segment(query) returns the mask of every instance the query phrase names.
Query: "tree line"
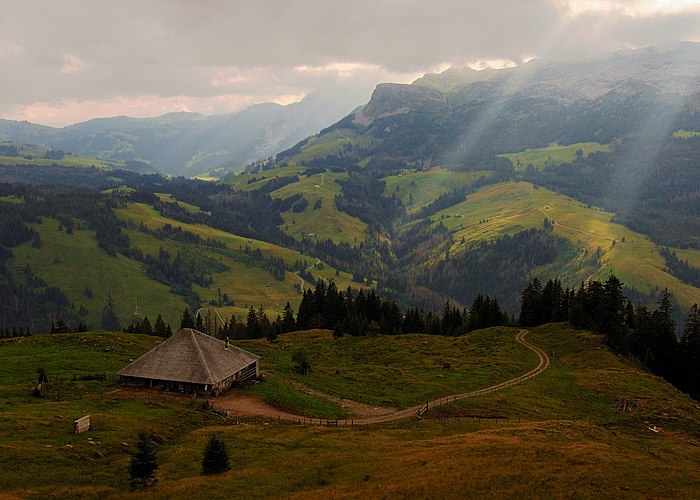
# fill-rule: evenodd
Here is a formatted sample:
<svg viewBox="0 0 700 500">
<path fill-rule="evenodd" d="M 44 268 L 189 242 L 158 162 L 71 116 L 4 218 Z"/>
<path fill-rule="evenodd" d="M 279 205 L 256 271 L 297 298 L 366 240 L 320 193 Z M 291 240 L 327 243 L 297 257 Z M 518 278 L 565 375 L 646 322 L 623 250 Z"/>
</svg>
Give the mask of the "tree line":
<svg viewBox="0 0 700 500">
<path fill-rule="evenodd" d="M 558 280 L 548 280 L 544 287 L 538 279 L 533 279 L 523 291 L 519 323 L 524 326 L 533 326 L 550 322 L 568 321 L 575 328 L 590 330 L 603 335 L 609 346 L 621 354 L 634 356 L 656 373 L 696 398 L 700 398 L 700 374 L 697 369 L 700 358 L 700 312 L 696 303 L 691 308 L 679 340 L 676 334 L 676 325 L 673 316 L 673 306 L 670 293 L 666 289 L 654 310 L 640 303 L 635 306 L 623 294 L 623 284 L 612 273 L 604 283 L 593 279 L 575 289 L 563 288 Z"/>
</svg>

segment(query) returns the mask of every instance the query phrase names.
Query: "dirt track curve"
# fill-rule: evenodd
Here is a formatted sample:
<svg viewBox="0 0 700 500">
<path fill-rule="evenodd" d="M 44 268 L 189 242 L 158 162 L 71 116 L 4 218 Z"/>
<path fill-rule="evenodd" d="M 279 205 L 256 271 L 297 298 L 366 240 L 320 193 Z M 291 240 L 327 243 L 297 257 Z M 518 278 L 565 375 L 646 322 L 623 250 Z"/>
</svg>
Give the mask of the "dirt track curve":
<svg viewBox="0 0 700 500">
<path fill-rule="evenodd" d="M 550 366 L 550 360 L 545 351 L 525 340 L 528 330 L 521 329 L 514 339 L 537 354 L 539 361 L 538 366 L 524 374 L 509 380 L 493 386 L 465 393 L 448 396 L 431 401 L 423 405 L 416 406 L 384 415 L 348 420 L 336 420 L 314 419 L 282 412 L 266 405 L 260 401 L 251 401 L 249 397 L 238 395 L 233 395 L 229 398 L 224 397 L 213 401 L 214 406 L 224 410 L 232 411 L 241 416 L 257 416 L 325 425 L 368 425 L 389 422 L 421 415 L 428 409 L 451 402 L 490 393 L 513 386 L 537 376 Z"/>
</svg>

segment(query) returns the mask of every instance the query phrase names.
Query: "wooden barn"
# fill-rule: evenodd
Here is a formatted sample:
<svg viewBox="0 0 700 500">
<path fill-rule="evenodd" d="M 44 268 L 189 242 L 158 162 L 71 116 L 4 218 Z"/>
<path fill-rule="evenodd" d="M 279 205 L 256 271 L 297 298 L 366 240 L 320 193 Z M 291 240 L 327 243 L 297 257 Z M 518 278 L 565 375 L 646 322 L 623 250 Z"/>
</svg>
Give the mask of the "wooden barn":
<svg viewBox="0 0 700 500">
<path fill-rule="evenodd" d="M 181 330 L 118 372 L 122 384 L 146 387 L 153 387 L 189 393 L 208 395 L 217 395 L 235 383 L 259 376 L 259 356 L 251 353 L 193 329 L 187 328 Z"/>
</svg>

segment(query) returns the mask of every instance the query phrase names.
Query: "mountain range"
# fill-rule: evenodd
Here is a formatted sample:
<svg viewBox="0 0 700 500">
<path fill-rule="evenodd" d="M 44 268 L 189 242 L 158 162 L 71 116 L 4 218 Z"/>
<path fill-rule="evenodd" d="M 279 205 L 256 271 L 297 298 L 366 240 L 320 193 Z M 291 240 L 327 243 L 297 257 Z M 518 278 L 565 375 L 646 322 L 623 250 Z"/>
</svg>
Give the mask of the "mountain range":
<svg viewBox="0 0 700 500">
<path fill-rule="evenodd" d="M 8 307 L 24 295 L 26 303 L 46 303 L 46 286 L 58 288 L 57 309 L 41 313 L 6 309 L 0 323 L 8 324 L 25 315 L 35 331 L 60 314 L 98 326 L 107 303 L 123 326 L 137 313 L 173 318 L 187 305 L 194 309 L 216 303 L 222 315 L 244 317 L 252 304 L 282 315 L 287 300 L 295 309 L 301 302 L 303 289 L 323 279 L 340 287 L 374 287 L 395 298 L 399 306 L 436 310 L 447 302 L 466 308 L 482 293 L 495 298 L 509 314 L 518 316 L 521 293 L 531 279 L 558 279 L 566 288 L 616 273 L 631 303 L 654 305 L 667 288 L 680 326 L 687 311 L 700 297 L 700 45 L 687 43 L 669 51 L 654 49 L 615 53 L 604 58 L 570 65 L 533 61 L 516 68 L 482 71 L 454 69 L 406 85 L 378 84 L 368 103 L 279 153 L 214 183 L 125 172 L 118 163 L 100 163 L 100 168 L 73 168 L 49 158 L 6 158 L 0 166 L 3 224 L 2 243 Z M 228 134 L 222 124 L 248 116 L 308 109 L 315 96 L 293 106 L 262 105 L 226 118 L 178 114 L 147 120 L 120 118 L 94 121 L 59 130 L 12 123 L 25 134 L 15 140 L 43 143 L 39 134 L 71 134 L 84 140 L 125 135 L 145 153 L 150 143 L 151 166 L 171 164 L 179 143 L 200 145 Z M 198 136 L 184 135 L 194 122 L 202 127 Z M 120 126 L 140 133 L 115 132 Z M 89 159 L 81 158 L 79 166 L 91 166 Z M 81 261 L 100 263 L 83 269 Z"/>
<path fill-rule="evenodd" d="M 0 120 L 0 141 L 11 141 L 28 144 L 41 144 L 77 155 L 97 157 L 106 160 L 135 161 L 141 163 L 140 168 L 169 174 L 192 176 L 220 168 L 227 172 L 241 170 L 247 163 L 273 155 L 347 114 L 354 108 L 366 101 L 370 91 L 358 87 L 338 86 L 332 89 L 314 91 L 298 102 L 284 106 L 273 103 L 264 103 L 251 106 L 237 113 L 207 116 L 186 112 L 172 113 L 153 118 L 130 118 L 125 116 L 96 119 L 61 128 L 55 128 L 24 122 Z"/>
</svg>

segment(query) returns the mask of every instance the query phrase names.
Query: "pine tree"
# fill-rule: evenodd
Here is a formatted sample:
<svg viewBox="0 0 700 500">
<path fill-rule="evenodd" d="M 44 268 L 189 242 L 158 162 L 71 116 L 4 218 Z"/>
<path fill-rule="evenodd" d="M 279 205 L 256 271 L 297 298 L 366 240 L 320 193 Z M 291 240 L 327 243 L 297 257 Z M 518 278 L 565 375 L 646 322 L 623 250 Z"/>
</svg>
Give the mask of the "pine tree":
<svg viewBox="0 0 700 500">
<path fill-rule="evenodd" d="M 685 325 L 681 342 L 681 356 L 683 367 L 681 384 L 695 398 L 700 397 L 700 371 L 697 366 L 700 366 L 700 313 L 697 302 L 691 307 L 689 315 Z"/>
<path fill-rule="evenodd" d="M 622 291 L 622 284 L 617 277 L 611 274 L 604 285 L 604 298 L 603 303 L 598 306 L 599 312 L 597 322 L 597 329 L 600 333 L 604 334 L 609 345 L 621 352 L 627 352 L 626 306 L 625 298 Z"/>
<path fill-rule="evenodd" d="M 144 334 L 149 335 L 153 335 L 153 329 L 149 320 L 147 316 L 145 316 L 144 319 L 141 324 L 141 333 Z"/>
<path fill-rule="evenodd" d="M 662 376 L 667 377 L 674 371 L 674 364 L 676 359 L 678 344 L 677 338 L 675 332 L 675 322 L 672 317 L 673 309 L 669 290 L 665 289 L 658 307 L 652 314 L 652 322 L 654 327 L 650 341 L 650 345 L 652 356 L 649 360 L 649 366 L 656 372 Z"/>
<path fill-rule="evenodd" d="M 288 301 L 285 306 L 283 311 L 283 315 L 281 323 L 281 332 L 285 333 L 293 331 L 295 328 L 295 323 L 293 311 Z"/>
<path fill-rule="evenodd" d="M 161 314 L 159 314 L 156 320 L 154 328 L 154 334 L 159 337 L 164 338 L 166 337 L 166 326 L 162 318 Z"/>
<path fill-rule="evenodd" d="M 260 338 L 260 327 L 257 313 L 251 304 L 247 315 L 246 330 L 246 338 Z"/>
<path fill-rule="evenodd" d="M 149 487 L 154 481 L 154 476 L 158 466 L 154 447 L 149 436 L 144 432 L 140 432 L 138 438 L 136 448 L 132 456 L 129 467 L 129 471 L 132 490 L 141 487 Z"/>
<path fill-rule="evenodd" d="M 195 323 L 193 319 L 190 311 L 188 307 L 186 307 L 183 312 L 181 319 L 180 327 L 181 329 L 186 328 L 195 328 Z"/>
<path fill-rule="evenodd" d="M 107 304 L 103 307 L 101 323 L 103 329 L 114 331 L 119 331 L 121 327 L 120 321 L 115 311 L 114 303 L 111 294 L 108 297 Z"/>
<path fill-rule="evenodd" d="M 218 438 L 217 434 L 213 434 L 210 438 L 205 446 L 203 456 L 201 474 L 205 475 L 210 474 L 218 474 L 230 470 L 230 464 L 227 450 L 224 442 Z"/>
</svg>

